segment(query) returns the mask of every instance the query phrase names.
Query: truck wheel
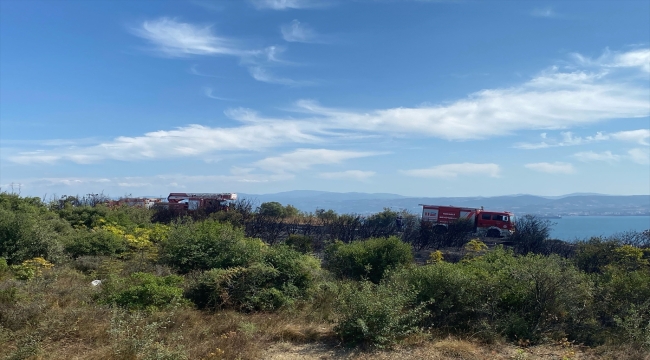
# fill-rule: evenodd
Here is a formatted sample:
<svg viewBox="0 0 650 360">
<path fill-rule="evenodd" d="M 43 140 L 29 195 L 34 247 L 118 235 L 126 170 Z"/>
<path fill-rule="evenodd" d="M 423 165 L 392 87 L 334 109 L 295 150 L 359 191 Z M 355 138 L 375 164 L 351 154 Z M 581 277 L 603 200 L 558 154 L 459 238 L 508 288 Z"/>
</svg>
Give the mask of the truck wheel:
<svg viewBox="0 0 650 360">
<path fill-rule="evenodd" d="M 487 235 L 485 236 L 492 238 L 499 238 L 500 236 L 500 232 L 498 230 L 494 229 L 491 229 L 487 231 Z"/>
</svg>

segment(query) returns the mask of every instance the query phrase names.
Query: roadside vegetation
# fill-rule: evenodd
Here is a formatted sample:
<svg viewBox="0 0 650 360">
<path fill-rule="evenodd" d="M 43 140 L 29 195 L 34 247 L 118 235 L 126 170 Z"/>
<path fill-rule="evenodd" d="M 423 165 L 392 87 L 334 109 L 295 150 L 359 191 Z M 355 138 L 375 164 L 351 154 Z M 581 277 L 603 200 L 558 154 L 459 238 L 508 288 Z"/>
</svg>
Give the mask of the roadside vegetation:
<svg viewBox="0 0 650 360">
<path fill-rule="evenodd" d="M 548 238 L 551 223 L 532 216 L 518 218 L 518 233 L 504 245 L 470 237 L 465 223 L 455 224 L 448 232 L 440 234 L 411 214 L 387 210 L 367 217 L 322 210 L 307 215 L 290 206 L 267 202 L 258 206 L 242 200 L 225 211 L 201 212 L 186 216 L 133 207 L 109 208 L 96 199 L 63 198 L 47 203 L 38 199 L 0 192 L 0 359 L 70 358 L 83 359 L 256 359 L 275 356 L 267 351 L 291 344 L 304 347 L 319 344 L 357 358 L 390 358 L 391 351 L 408 348 L 415 354 L 425 350 L 442 358 L 531 358 L 534 347 L 552 346 L 558 358 L 611 358 L 646 359 L 650 351 L 650 231 L 622 233 L 608 238 L 593 238 L 570 244 Z"/>
</svg>

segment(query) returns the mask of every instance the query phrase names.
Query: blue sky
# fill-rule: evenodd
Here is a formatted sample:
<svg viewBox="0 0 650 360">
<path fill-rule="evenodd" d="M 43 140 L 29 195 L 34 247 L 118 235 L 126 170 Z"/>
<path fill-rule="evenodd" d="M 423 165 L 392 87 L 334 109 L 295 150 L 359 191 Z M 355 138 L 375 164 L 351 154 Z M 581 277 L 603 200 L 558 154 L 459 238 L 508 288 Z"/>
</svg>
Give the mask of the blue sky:
<svg viewBox="0 0 650 360">
<path fill-rule="evenodd" d="M 111 195 L 163 195 L 177 191 L 267 193 L 299 189 L 334 191 L 388 192 L 416 196 L 490 196 L 523 193 L 550 196 L 584 191 L 612 194 L 650 194 L 650 3 L 646 1 L 396 1 L 261 0 L 239 1 L 5 1 L 0 2 L 0 187 L 30 195 L 103 193 Z"/>
</svg>

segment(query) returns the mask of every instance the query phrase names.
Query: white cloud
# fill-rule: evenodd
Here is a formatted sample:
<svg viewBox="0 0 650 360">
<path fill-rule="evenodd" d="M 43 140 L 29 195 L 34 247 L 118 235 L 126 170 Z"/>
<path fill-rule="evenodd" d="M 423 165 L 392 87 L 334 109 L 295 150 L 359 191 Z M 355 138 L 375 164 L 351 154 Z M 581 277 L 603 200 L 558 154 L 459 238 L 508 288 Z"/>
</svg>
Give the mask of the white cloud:
<svg viewBox="0 0 650 360">
<path fill-rule="evenodd" d="M 628 154 L 631 160 L 636 163 L 646 165 L 646 164 L 650 164 L 650 149 L 648 148 L 635 148 L 628 151 Z"/>
<path fill-rule="evenodd" d="M 637 129 L 639 130 L 623 131 L 618 132 L 611 135 L 614 139 L 629 142 L 633 142 L 637 143 L 641 145 L 650 145 L 648 141 L 650 138 L 650 129 Z"/>
<path fill-rule="evenodd" d="M 319 176 L 323 178 L 330 179 L 343 179 L 364 180 L 377 174 L 373 171 L 351 170 L 339 172 L 328 172 L 320 173 Z"/>
<path fill-rule="evenodd" d="M 4 149 L 3 156 L 18 163 L 48 163 L 63 160 L 85 163 L 107 159 L 124 160 L 158 159 L 197 156 L 223 151 L 251 151 L 270 148 L 281 145 L 325 143 L 330 138 L 353 138 L 371 135 L 462 140 L 482 139 L 510 135 L 523 130 L 537 130 L 566 129 L 614 119 L 647 117 L 650 113 L 650 91 L 647 81 L 637 82 L 627 77 L 617 77 L 615 69 L 591 73 L 581 71 L 563 72 L 553 68 L 518 86 L 483 90 L 461 99 L 447 103 L 417 107 L 405 107 L 357 111 L 324 107 L 313 101 L 301 100 L 296 103 L 293 116 L 277 117 L 264 117 L 249 109 L 228 110 L 227 115 L 241 122 L 238 126 L 217 128 L 195 125 L 191 125 L 172 130 L 163 130 L 132 137 L 119 137 L 114 140 L 93 145 L 57 147 L 48 150 L 10 153 Z M 599 133 L 592 136 L 578 137 L 569 131 L 562 132 L 561 139 L 554 140 L 547 137 L 542 144 L 532 145 L 542 147 L 583 144 L 612 138 L 646 144 L 648 140 L 646 129 L 607 134 Z M 253 66 L 252 75 L 259 80 L 295 86 L 307 84 L 298 81 L 274 77 L 260 67 Z"/>
<path fill-rule="evenodd" d="M 553 10 L 552 8 L 548 7 L 544 8 L 535 8 L 531 13 L 532 16 L 539 17 L 548 17 L 546 18 L 556 17 L 557 15 Z"/>
<path fill-rule="evenodd" d="M 430 168 L 406 170 L 401 171 L 407 175 L 417 177 L 455 178 L 460 175 L 480 175 L 494 177 L 499 177 L 500 168 L 499 165 L 492 163 L 460 163 L 458 164 L 447 164 L 435 166 Z"/>
<path fill-rule="evenodd" d="M 638 49 L 622 53 L 620 52 L 614 52 L 607 49 L 598 59 L 592 59 L 579 54 L 573 54 L 573 56 L 580 64 L 588 66 L 593 66 L 607 68 L 639 68 L 645 72 L 650 74 L 650 49 Z"/>
<path fill-rule="evenodd" d="M 592 161 L 596 161 L 615 162 L 620 160 L 620 156 L 614 154 L 610 151 L 606 151 L 604 152 L 598 153 L 591 151 L 584 152 L 578 152 L 573 155 L 576 159 L 585 162 Z"/>
<path fill-rule="evenodd" d="M 642 50 L 633 51 L 625 53 L 620 54 L 616 54 L 614 58 L 613 66 L 624 67 L 638 67 L 642 68 L 646 72 L 650 72 L 650 49 L 640 49 Z"/>
<path fill-rule="evenodd" d="M 36 189 L 40 191 L 46 190 L 51 193 L 64 192 L 62 193 L 84 194 L 88 192 L 101 192 L 107 195 L 123 195 L 126 188 L 137 188 L 139 193 L 148 193 L 152 195 L 161 195 L 181 189 L 196 189 L 207 192 L 213 191 L 215 183 L 225 189 L 236 189 L 244 184 L 267 183 L 285 181 L 294 178 L 293 174 L 284 173 L 265 174 L 249 172 L 239 174 L 225 175 L 201 175 L 165 174 L 146 176 L 117 177 L 107 178 L 69 177 L 52 178 L 52 177 L 22 179 L 14 183 L 14 188 L 18 189 L 18 183 L 23 190 Z M 2 189 L 10 188 L 12 184 L 2 185 Z"/>
<path fill-rule="evenodd" d="M 575 172 L 573 165 L 569 163 L 557 162 L 552 163 L 544 162 L 534 163 L 526 164 L 525 167 L 535 171 L 548 173 L 555 174 L 570 174 Z"/>
<path fill-rule="evenodd" d="M 512 134 L 520 130 L 564 129 L 612 119 L 647 117 L 650 113 L 649 93 L 647 83 L 639 84 L 618 79 L 607 73 L 588 73 L 582 72 L 562 73 L 554 69 L 540 75 L 521 85 L 511 88 L 483 90 L 473 94 L 467 98 L 446 104 L 413 108 L 395 108 L 356 112 L 323 107 L 312 101 L 298 101 L 296 110 L 316 115 L 329 122 L 331 127 L 352 130 L 437 137 L 450 140 L 460 140 L 479 139 Z"/>
<path fill-rule="evenodd" d="M 319 165 L 339 163 L 351 159 L 378 155 L 378 153 L 372 152 L 365 152 L 338 150 L 322 149 L 297 149 L 295 151 L 278 156 L 266 158 L 255 163 L 257 167 L 270 171 L 279 172 L 301 170 L 307 169 L 314 165 Z"/>
<path fill-rule="evenodd" d="M 284 49 L 277 46 L 269 46 L 263 49 L 251 50 L 244 50 L 237 41 L 224 37 L 215 35 L 211 26 L 202 26 L 180 22 L 174 19 L 164 17 L 156 20 L 146 21 L 138 28 L 131 30 L 134 34 L 147 40 L 154 46 L 156 51 L 166 56 L 181 57 L 192 55 L 202 55 L 206 56 L 227 55 L 239 57 L 241 65 L 247 66 L 252 77 L 258 81 L 293 86 L 314 85 L 309 81 L 300 81 L 274 76 L 265 68 L 271 63 L 276 65 L 281 64 L 289 65 L 293 63 L 277 58 Z M 208 77 L 217 77 L 200 73 L 194 66 L 189 69 L 192 74 Z M 206 95 L 219 100 L 226 100 L 224 98 Z"/>
<path fill-rule="evenodd" d="M 173 130 L 164 130 L 147 133 L 142 136 L 134 137 L 119 137 L 111 141 L 88 147 L 84 147 L 56 149 L 51 151 L 27 152 L 19 153 L 8 157 L 11 161 L 24 164 L 35 163 L 52 163 L 63 160 L 71 161 L 79 163 L 88 163 L 109 159 L 126 161 L 183 157 L 204 155 L 212 152 L 237 150 L 242 151 L 253 151 L 260 150 L 286 143 L 317 143 L 321 140 L 313 134 L 318 131 L 307 124 L 287 121 L 258 123 L 229 128 L 214 128 L 198 125 L 191 125 Z"/>
<path fill-rule="evenodd" d="M 515 148 L 526 149 L 537 149 L 553 147 L 558 147 L 582 145 L 590 143 L 609 140 L 613 139 L 626 142 L 633 142 L 642 145 L 650 145 L 648 141 L 650 137 L 650 129 L 640 129 L 636 130 L 622 131 L 609 134 L 602 132 L 597 132 L 595 135 L 586 137 L 574 136 L 572 132 L 562 132 L 559 140 L 549 138 L 545 132 L 542 137 L 545 140 L 539 143 L 518 143 L 514 145 Z"/>
<path fill-rule="evenodd" d="M 546 140 L 539 143 L 518 143 L 514 145 L 515 148 L 526 149 L 537 149 L 553 147 L 575 146 L 600 141 L 608 140 L 610 136 L 598 131 L 596 135 L 583 137 L 578 136 L 574 136 L 572 132 L 561 132 L 561 140 L 555 140 L 548 137 L 544 132 L 542 138 Z"/>
<path fill-rule="evenodd" d="M 295 19 L 291 23 L 282 25 L 280 28 L 282 34 L 285 41 L 292 42 L 314 43 L 323 41 L 322 37 L 318 34 L 310 27 L 306 24 L 302 24 L 302 23 Z"/>
<path fill-rule="evenodd" d="M 227 55 L 240 56 L 253 54 L 251 52 L 240 49 L 236 41 L 228 38 L 215 35 L 212 31 L 212 26 L 199 26 L 188 23 L 179 22 L 174 19 L 164 17 L 159 19 L 150 21 L 146 21 L 138 28 L 132 29 L 134 34 L 147 40 L 153 44 L 158 51 L 168 56 L 180 57 L 190 55 Z"/>
<path fill-rule="evenodd" d="M 297 9 L 312 8 L 323 7 L 328 4 L 320 0 L 250 0 L 254 6 L 258 9 L 271 9 L 276 10 Z"/>
<path fill-rule="evenodd" d="M 203 92 L 206 97 L 217 100 L 226 101 L 234 101 L 233 99 L 222 97 L 214 95 L 213 90 L 212 88 L 206 87 Z"/>
<path fill-rule="evenodd" d="M 150 183 L 140 182 L 118 182 L 117 185 L 121 187 L 142 187 L 151 186 L 151 184 Z"/>
<path fill-rule="evenodd" d="M 266 68 L 259 66 L 255 66 L 248 68 L 251 75 L 255 80 L 268 83 L 280 84 L 290 86 L 296 86 L 294 87 L 314 85 L 314 83 L 310 81 L 305 81 L 295 80 L 287 78 L 278 77 L 270 73 Z"/>
</svg>

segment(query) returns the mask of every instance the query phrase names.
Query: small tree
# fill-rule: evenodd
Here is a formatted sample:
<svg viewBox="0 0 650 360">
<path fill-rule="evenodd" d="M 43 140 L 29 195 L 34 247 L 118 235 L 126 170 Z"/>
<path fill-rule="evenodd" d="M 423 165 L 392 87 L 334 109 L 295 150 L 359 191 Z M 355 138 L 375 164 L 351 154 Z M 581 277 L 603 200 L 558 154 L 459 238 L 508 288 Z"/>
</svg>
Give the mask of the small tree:
<svg viewBox="0 0 650 360">
<path fill-rule="evenodd" d="M 515 224 L 516 230 L 511 239 L 514 243 L 515 251 L 521 254 L 534 253 L 540 253 L 544 251 L 545 247 L 545 242 L 548 238 L 550 233 L 552 224 L 549 220 L 541 219 L 534 215 L 525 215 L 522 217 L 517 218 Z"/>
<path fill-rule="evenodd" d="M 265 202 L 260 205 L 258 209 L 258 214 L 264 216 L 280 218 L 285 216 L 285 209 L 283 205 L 278 202 Z"/>
</svg>

